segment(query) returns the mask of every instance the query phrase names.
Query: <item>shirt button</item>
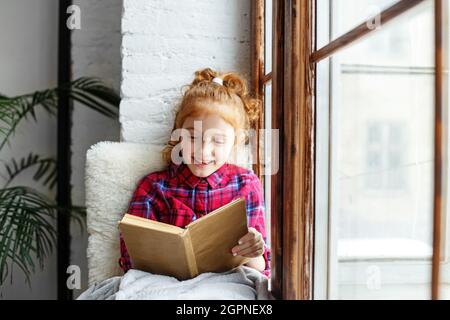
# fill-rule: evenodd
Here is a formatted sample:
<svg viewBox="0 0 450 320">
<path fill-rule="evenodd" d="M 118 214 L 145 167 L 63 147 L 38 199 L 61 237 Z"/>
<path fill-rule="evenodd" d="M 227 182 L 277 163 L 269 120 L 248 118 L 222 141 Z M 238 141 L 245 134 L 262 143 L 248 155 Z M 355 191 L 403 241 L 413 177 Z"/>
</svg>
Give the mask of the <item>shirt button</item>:
<svg viewBox="0 0 450 320">
<path fill-rule="evenodd" d="M 199 182 L 197 186 L 199 190 L 206 190 L 208 186 L 207 181 L 206 181 L 203 180 Z"/>
</svg>

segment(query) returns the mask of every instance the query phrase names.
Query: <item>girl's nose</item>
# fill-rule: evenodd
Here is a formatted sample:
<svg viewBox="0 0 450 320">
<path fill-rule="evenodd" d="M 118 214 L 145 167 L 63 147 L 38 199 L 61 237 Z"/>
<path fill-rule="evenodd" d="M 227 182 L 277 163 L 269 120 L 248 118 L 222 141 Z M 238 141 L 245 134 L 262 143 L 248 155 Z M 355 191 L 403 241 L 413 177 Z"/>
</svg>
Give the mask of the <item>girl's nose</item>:
<svg viewBox="0 0 450 320">
<path fill-rule="evenodd" d="M 203 145 L 202 150 L 202 160 L 211 160 L 214 154 L 214 149 L 212 143 L 205 142 Z"/>
</svg>

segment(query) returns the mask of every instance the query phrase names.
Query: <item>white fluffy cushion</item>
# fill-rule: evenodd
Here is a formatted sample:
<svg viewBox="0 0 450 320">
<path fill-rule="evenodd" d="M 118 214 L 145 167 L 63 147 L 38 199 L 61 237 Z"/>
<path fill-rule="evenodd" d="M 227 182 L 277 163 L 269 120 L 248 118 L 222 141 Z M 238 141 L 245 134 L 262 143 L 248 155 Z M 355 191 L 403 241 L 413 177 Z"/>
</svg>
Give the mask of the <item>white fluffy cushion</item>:
<svg viewBox="0 0 450 320">
<path fill-rule="evenodd" d="M 120 256 L 118 222 L 122 217 L 126 210 L 131 197 L 140 178 L 151 172 L 164 169 L 165 165 L 161 158 L 162 147 L 153 145 L 118 142 L 101 142 L 92 146 L 87 153 L 85 182 L 86 188 L 87 228 L 89 235 L 87 253 L 89 273 L 89 286 L 104 279 L 123 274 L 117 262 Z"/>
</svg>

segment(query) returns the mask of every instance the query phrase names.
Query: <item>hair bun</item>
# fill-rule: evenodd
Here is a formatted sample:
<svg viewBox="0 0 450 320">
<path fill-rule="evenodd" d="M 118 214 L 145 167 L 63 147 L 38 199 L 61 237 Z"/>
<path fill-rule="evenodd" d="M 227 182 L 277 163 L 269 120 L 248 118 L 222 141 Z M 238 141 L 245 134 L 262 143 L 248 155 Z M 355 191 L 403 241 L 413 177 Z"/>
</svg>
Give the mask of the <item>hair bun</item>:
<svg viewBox="0 0 450 320">
<path fill-rule="evenodd" d="M 249 122 L 252 123 L 258 120 L 260 116 L 261 105 L 261 101 L 250 96 L 246 79 L 237 72 L 232 72 L 222 73 L 209 68 L 205 68 L 195 72 L 195 77 L 190 86 L 188 87 L 206 86 L 211 83 L 212 83 L 214 78 L 221 78 L 222 80 L 223 87 L 225 87 L 229 94 L 235 94 L 242 100 L 245 112 L 246 112 Z"/>
<path fill-rule="evenodd" d="M 213 78 L 217 77 L 218 75 L 218 73 L 210 68 L 206 68 L 195 72 L 195 77 L 192 83 L 192 85 L 196 85 L 200 83 L 207 82 L 211 82 Z"/>
<path fill-rule="evenodd" d="M 248 88 L 245 80 L 241 76 L 236 73 L 228 73 L 223 76 L 223 80 L 224 86 L 225 86 L 232 92 L 240 96 L 240 97 L 244 97 L 248 95 Z"/>
</svg>

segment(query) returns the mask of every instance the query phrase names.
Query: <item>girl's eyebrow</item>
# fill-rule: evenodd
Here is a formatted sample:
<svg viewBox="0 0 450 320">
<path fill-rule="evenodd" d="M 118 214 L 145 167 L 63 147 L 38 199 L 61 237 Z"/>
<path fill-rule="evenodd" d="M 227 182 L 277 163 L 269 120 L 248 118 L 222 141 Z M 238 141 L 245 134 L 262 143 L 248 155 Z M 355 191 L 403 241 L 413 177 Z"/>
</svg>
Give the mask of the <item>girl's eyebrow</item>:
<svg viewBox="0 0 450 320">
<path fill-rule="evenodd" d="M 196 131 L 193 127 L 189 127 L 187 128 L 183 128 L 186 130 L 192 132 L 197 132 L 201 133 L 201 131 Z"/>
<path fill-rule="evenodd" d="M 227 135 L 223 133 L 217 132 L 215 132 L 214 135 L 217 136 L 223 137 L 227 137 Z M 183 129 L 195 131 L 194 127 L 187 127 Z"/>
</svg>

